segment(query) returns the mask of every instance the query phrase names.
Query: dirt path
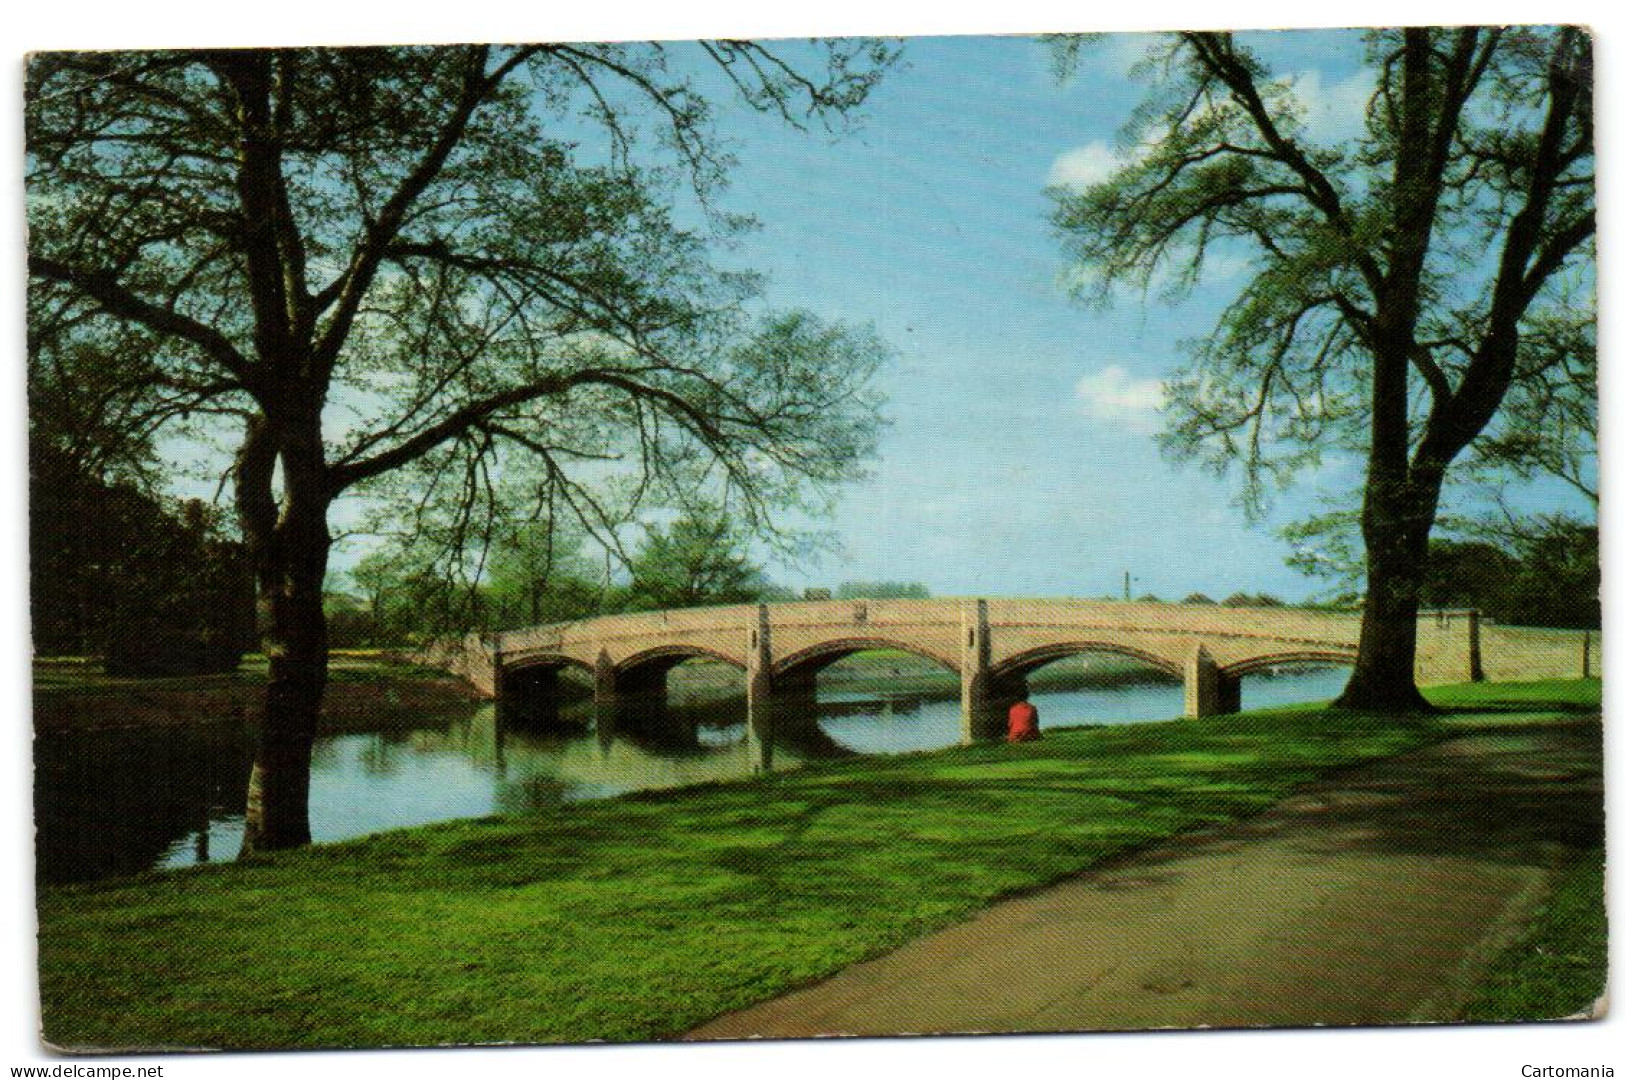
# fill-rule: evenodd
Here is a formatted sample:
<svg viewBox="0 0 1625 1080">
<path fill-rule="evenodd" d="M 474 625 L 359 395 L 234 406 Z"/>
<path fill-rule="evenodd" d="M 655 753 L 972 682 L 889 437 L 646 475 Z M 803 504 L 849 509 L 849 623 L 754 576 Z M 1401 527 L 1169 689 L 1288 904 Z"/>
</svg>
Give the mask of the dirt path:
<svg viewBox="0 0 1625 1080">
<path fill-rule="evenodd" d="M 717 1019 L 689 1034 L 692 1039 L 956 1032 L 992 1032 L 1392 1023 L 1451 1019 L 1488 960 L 1515 936 L 1545 892 L 1552 868 L 1570 850 L 1600 841 L 1602 824 L 1600 725 L 1592 723 L 1465 736 L 1316 784 L 1256 819 L 1181 838 L 1082 875 L 1035 895 L 999 904 L 972 920 L 781 998 Z"/>
</svg>

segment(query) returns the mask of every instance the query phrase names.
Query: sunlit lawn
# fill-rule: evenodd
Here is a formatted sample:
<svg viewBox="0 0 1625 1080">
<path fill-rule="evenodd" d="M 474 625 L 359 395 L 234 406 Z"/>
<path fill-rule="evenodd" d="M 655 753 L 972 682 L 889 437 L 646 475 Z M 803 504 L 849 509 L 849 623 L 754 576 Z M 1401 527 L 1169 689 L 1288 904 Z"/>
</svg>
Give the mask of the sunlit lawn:
<svg viewBox="0 0 1625 1080">
<path fill-rule="evenodd" d="M 569 806 L 528 816 L 418 828 L 281 856 L 255 865 L 224 865 L 44 891 L 40 904 L 42 989 L 47 1039 L 58 1045 L 267 1047 L 648 1039 L 677 1034 L 710 1017 L 782 992 L 960 919 L 1000 897 L 1044 885 L 1111 855 L 1191 827 L 1257 812 L 1326 770 L 1400 752 L 1474 723 L 1536 722 L 1596 707 L 1600 691 L 1593 683 L 1444 688 L 1430 693 L 1440 704 L 1472 708 L 1434 720 L 1395 721 L 1308 706 L 1211 719 L 1058 731 L 1032 745 L 997 744 L 813 767 L 760 779 Z"/>
</svg>

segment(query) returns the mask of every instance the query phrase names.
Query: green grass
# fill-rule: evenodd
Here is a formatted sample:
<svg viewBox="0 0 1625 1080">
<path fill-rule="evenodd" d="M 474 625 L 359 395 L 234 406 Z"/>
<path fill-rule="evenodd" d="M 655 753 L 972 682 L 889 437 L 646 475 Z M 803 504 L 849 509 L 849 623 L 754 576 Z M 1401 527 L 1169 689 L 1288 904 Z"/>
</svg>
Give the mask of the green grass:
<svg viewBox="0 0 1625 1080">
<path fill-rule="evenodd" d="M 1020 747 L 999 744 L 811 767 L 758 780 L 633 796 L 515 817 L 417 828 L 266 859 L 43 891 L 39 906 L 41 986 L 46 1039 L 70 1047 L 202 1046 L 246 1048 L 649 1039 L 677 1034 L 710 1017 L 781 993 L 957 921 L 999 898 L 1045 885 L 1112 855 L 1193 827 L 1256 813 L 1327 770 L 1404 751 L 1476 721 L 1543 720 L 1596 701 L 1596 691 L 1552 685 L 1437 690 L 1440 704 L 1472 707 L 1437 719 L 1400 721 L 1305 706 L 1192 721 L 1059 731 Z"/>
<path fill-rule="evenodd" d="M 1560 872 L 1548 899 L 1521 940 L 1505 951 L 1492 965 L 1473 1000 L 1465 1007 L 1462 1019 L 1474 1021 L 1510 1021 L 1565 1017 L 1589 1010 L 1605 988 L 1607 979 L 1607 931 L 1604 898 L 1604 852 L 1599 846 L 1576 859 Z"/>
<path fill-rule="evenodd" d="M 1601 680 L 1593 679 L 1554 680 L 1518 683 L 1480 682 L 1426 690 L 1427 697 L 1451 710 L 1471 710 L 1481 708 L 1504 709 L 1524 704 L 1532 705 L 1542 709 L 1559 708 L 1570 710 L 1593 711 L 1599 707 L 1601 696 Z"/>
</svg>

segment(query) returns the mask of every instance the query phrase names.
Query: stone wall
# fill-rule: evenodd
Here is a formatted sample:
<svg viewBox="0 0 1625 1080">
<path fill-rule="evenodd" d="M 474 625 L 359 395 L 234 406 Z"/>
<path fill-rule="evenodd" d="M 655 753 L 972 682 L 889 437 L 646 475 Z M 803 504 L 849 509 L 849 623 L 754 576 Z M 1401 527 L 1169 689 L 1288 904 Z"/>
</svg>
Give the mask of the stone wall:
<svg viewBox="0 0 1625 1080">
<path fill-rule="evenodd" d="M 1599 633 L 1573 630 L 1501 626 L 1487 623 L 1481 627 L 1483 665 L 1485 678 L 1491 681 L 1525 681 L 1599 676 L 1601 671 L 1601 639 Z"/>
</svg>

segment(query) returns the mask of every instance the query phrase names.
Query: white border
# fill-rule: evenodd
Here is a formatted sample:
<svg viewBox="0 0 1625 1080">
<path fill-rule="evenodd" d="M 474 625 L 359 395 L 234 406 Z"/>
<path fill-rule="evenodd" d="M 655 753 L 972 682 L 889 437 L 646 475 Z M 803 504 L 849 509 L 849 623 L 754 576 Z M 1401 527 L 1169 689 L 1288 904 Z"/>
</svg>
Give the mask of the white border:
<svg viewBox="0 0 1625 1080">
<path fill-rule="evenodd" d="M 1604 257 L 1616 250 L 1618 223 L 1611 196 L 1621 156 L 1612 121 L 1618 112 L 1625 7 L 1596 0 L 1512 3 L 1507 0 L 1372 0 L 1346 9 L 1264 0 L 1219 5 L 1169 2 L 1107 5 L 1011 0 L 973 10 L 889 0 L 829 0 L 793 7 L 743 0 L 672 3 L 555 4 L 476 1 L 437 4 L 288 0 L 257 4 L 219 0 L 162 3 L 23 0 L 6 14 L 3 125 L 3 257 L 0 261 L 6 388 L 0 399 L 0 541 L 0 756 L 0 856 L 11 883 L 1 890 L 0 1067 L 82 1062 L 47 1055 L 37 1042 L 28 695 L 22 297 L 21 176 L 21 57 L 29 49 L 504 40 L 803 36 L 809 34 L 1025 33 L 1064 29 L 1135 30 L 1227 26 L 1235 28 L 1535 22 L 1585 23 L 1596 31 Z M 165 1067 L 165 1076 L 324 1077 L 379 1070 L 407 1078 L 476 1071 L 488 1076 L 699 1077 L 714 1080 L 843 1076 L 1109 1078 L 1197 1075 L 1207 1078 L 1299 1078 L 1519 1077 L 1522 1065 L 1624 1066 L 1617 1021 L 1583 1025 L 1524 1025 L 1496 1028 L 841 1041 L 696 1047 L 669 1046 L 200 1056 L 105 1059 Z M 1622 309 L 1616 280 L 1603 274 L 1605 439 L 1620 416 L 1611 313 Z M 1610 556 L 1621 525 L 1604 500 L 1609 557 L 1605 586 L 1606 640 L 1614 643 L 1621 603 Z M 1618 738 L 1609 738 L 1610 806 L 1618 802 Z"/>
</svg>

